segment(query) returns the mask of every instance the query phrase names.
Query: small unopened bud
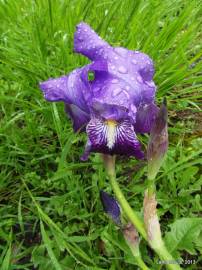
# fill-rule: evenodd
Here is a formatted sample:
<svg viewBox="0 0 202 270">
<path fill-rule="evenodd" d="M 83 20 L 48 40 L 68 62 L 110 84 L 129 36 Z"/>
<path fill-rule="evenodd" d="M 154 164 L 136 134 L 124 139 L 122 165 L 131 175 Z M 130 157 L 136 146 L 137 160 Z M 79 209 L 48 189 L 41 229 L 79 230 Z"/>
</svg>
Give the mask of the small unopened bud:
<svg viewBox="0 0 202 270">
<path fill-rule="evenodd" d="M 127 226 L 126 224 L 123 230 L 123 234 L 126 241 L 132 252 L 134 256 L 139 256 L 139 242 L 140 242 L 138 233 L 133 224 L 132 223 L 128 223 Z"/>
<path fill-rule="evenodd" d="M 146 228 L 148 240 L 151 246 L 155 249 L 157 249 L 161 247 L 162 245 L 162 240 L 160 226 L 157 214 L 156 208 L 157 202 L 154 193 L 151 197 L 151 195 L 148 195 L 148 191 L 145 192 L 144 203 L 144 221 Z"/>
<path fill-rule="evenodd" d="M 163 160 L 168 148 L 168 141 L 167 120 L 167 109 L 166 100 L 164 99 L 157 116 L 155 120 L 150 133 L 150 137 L 148 145 L 147 155 L 148 163 L 148 178 L 150 179 L 154 179 L 160 168 L 162 164 Z"/>
<path fill-rule="evenodd" d="M 104 211 L 112 218 L 115 223 L 119 226 L 121 225 L 120 215 L 121 213 L 119 205 L 115 198 L 110 195 L 102 190 L 100 192 L 100 197 L 103 207 Z"/>
</svg>

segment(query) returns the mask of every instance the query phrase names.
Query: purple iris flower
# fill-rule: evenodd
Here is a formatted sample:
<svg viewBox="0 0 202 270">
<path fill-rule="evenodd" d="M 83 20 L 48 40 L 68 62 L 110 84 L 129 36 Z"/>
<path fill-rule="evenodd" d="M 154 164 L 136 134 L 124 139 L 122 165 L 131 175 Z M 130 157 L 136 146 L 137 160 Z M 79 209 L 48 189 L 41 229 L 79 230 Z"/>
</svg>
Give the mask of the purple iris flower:
<svg viewBox="0 0 202 270">
<path fill-rule="evenodd" d="M 138 158 L 143 158 L 143 153 L 141 150 L 141 145 L 137 138 L 137 133 L 145 133 L 149 132 L 158 110 L 154 102 L 156 87 L 153 81 L 154 69 L 153 63 L 149 56 L 138 51 L 134 51 L 119 47 L 113 47 L 103 40 L 85 23 L 81 22 L 76 28 L 74 39 L 74 51 L 82 54 L 90 59 L 91 63 L 81 68 L 76 69 L 67 75 L 40 83 L 40 87 L 44 94 L 45 99 L 53 102 L 62 100 L 65 104 L 65 110 L 70 116 L 73 122 L 74 131 L 86 131 L 88 138 L 84 154 L 82 159 L 86 160 L 91 152 L 100 152 L 106 154 L 117 154 L 131 156 Z"/>
</svg>

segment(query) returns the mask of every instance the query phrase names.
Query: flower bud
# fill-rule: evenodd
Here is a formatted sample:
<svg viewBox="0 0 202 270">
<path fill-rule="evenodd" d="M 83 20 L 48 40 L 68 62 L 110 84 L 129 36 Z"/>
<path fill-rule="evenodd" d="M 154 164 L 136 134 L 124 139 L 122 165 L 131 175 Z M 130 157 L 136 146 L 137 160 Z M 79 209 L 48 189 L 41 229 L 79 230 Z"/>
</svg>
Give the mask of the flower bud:
<svg viewBox="0 0 202 270">
<path fill-rule="evenodd" d="M 120 226 L 121 225 L 120 214 L 121 214 L 120 207 L 118 203 L 115 199 L 115 198 L 111 196 L 107 193 L 102 190 L 100 192 L 100 197 L 103 207 L 104 211 L 111 217 L 116 224 L 116 225 Z"/>
<path fill-rule="evenodd" d="M 157 116 L 152 127 L 149 140 L 147 153 L 148 165 L 148 178 L 150 179 L 154 179 L 160 168 L 164 157 L 168 148 L 168 141 L 167 120 L 167 110 L 166 99 L 164 99 Z"/>
<path fill-rule="evenodd" d="M 126 241 L 132 252 L 134 256 L 139 256 L 139 236 L 137 231 L 132 223 L 128 223 L 127 226 L 126 224 L 123 230 L 123 234 Z"/>
<path fill-rule="evenodd" d="M 148 195 L 148 191 L 146 191 L 145 194 L 143 207 L 144 209 L 144 221 L 147 233 L 148 240 L 150 244 L 154 249 L 158 249 L 161 248 L 162 244 L 162 240 L 160 227 L 159 220 L 157 214 L 156 208 L 157 202 L 154 193 L 151 197 L 151 195 Z"/>
</svg>

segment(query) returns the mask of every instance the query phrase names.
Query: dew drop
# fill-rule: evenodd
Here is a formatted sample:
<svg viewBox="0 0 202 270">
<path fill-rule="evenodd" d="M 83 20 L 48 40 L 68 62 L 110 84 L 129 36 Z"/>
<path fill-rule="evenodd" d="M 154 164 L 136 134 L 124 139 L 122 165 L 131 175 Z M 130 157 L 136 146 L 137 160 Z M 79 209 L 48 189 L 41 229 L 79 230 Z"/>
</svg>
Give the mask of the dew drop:
<svg viewBox="0 0 202 270">
<path fill-rule="evenodd" d="M 132 59 L 132 63 L 136 65 L 137 63 L 138 62 L 134 59 Z"/>
<path fill-rule="evenodd" d="M 155 87 L 155 85 L 153 81 L 146 81 L 145 83 L 150 87 Z"/>
<path fill-rule="evenodd" d="M 130 96 L 128 92 L 124 89 L 123 92 L 127 98 L 128 99 L 130 99 Z"/>
<path fill-rule="evenodd" d="M 137 81 L 140 83 L 144 82 L 143 81 L 141 76 L 139 75 L 137 75 Z"/>
<path fill-rule="evenodd" d="M 126 55 L 128 52 L 125 48 L 119 47 L 117 47 L 114 49 L 117 54 L 123 57 L 126 56 Z"/>
<path fill-rule="evenodd" d="M 112 97 L 119 96 L 117 95 L 121 94 L 122 90 L 119 88 L 115 88 L 117 89 L 114 89 L 112 93 Z"/>
<path fill-rule="evenodd" d="M 94 92 L 99 92 L 100 90 L 100 88 L 99 87 L 95 87 L 94 90 Z"/>
<path fill-rule="evenodd" d="M 117 79 L 113 79 L 111 82 L 115 84 L 119 82 Z"/>
<path fill-rule="evenodd" d="M 120 66 L 118 69 L 119 72 L 124 74 L 127 73 L 127 69 L 123 66 Z"/>
</svg>

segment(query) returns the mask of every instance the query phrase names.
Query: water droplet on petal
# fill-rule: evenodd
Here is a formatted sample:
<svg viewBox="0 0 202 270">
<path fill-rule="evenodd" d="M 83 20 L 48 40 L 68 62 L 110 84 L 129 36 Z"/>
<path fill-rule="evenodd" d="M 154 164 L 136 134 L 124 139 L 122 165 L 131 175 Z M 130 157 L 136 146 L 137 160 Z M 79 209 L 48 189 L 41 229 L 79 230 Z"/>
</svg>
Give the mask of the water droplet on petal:
<svg viewBox="0 0 202 270">
<path fill-rule="evenodd" d="M 99 87 L 95 87 L 94 90 L 94 92 L 99 92 L 100 90 L 100 88 Z"/>
<path fill-rule="evenodd" d="M 114 79 L 110 82 L 114 83 L 114 84 L 119 82 L 119 80 L 115 79 Z"/>
<path fill-rule="evenodd" d="M 123 89 L 117 88 L 115 89 L 114 89 L 112 93 L 112 97 L 114 97 L 120 94 L 121 94 L 122 90 Z"/>
<path fill-rule="evenodd" d="M 127 73 L 127 69 L 123 66 L 120 66 L 118 69 L 119 72 L 124 74 Z"/>
<path fill-rule="evenodd" d="M 150 87 L 155 87 L 155 85 L 153 81 L 145 81 L 146 84 Z"/>
<path fill-rule="evenodd" d="M 123 57 L 126 56 L 126 55 L 128 52 L 129 51 L 124 48 L 120 47 L 117 47 L 114 49 L 117 54 Z"/>
<path fill-rule="evenodd" d="M 139 75 L 137 75 L 137 81 L 140 83 L 144 82 L 143 81 L 141 76 Z"/>
<path fill-rule="evenodd" d="M 124 89 L 123 92 L 127 98 L 128 99 L 130 99 L 130 96 L 128 92 Z"/>
<path fill-rule="evenodd" d="M 133 59 L 132 58 L 132 63 L 136 65 L 137 64 L 137 60 Z"/>
</svg>

